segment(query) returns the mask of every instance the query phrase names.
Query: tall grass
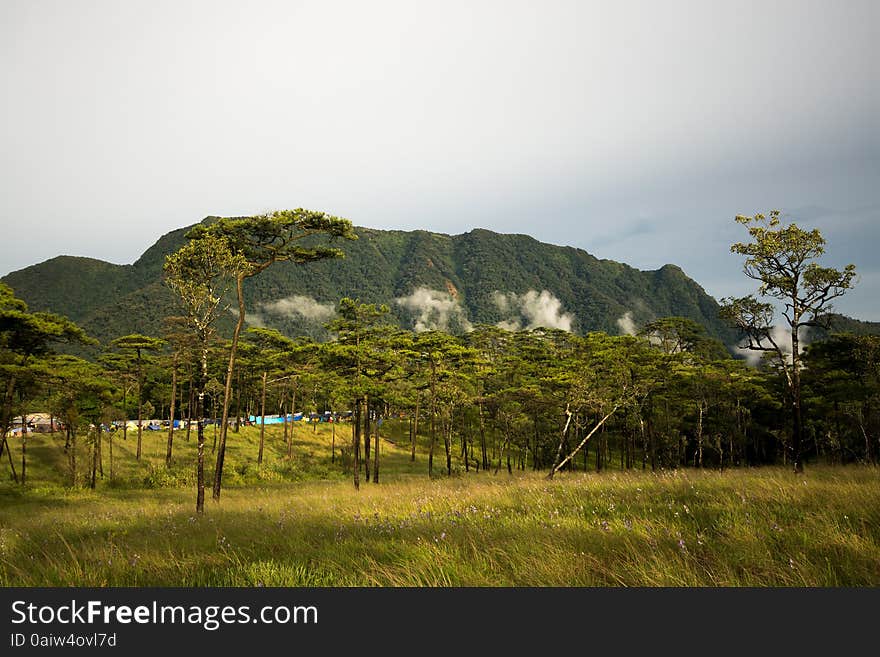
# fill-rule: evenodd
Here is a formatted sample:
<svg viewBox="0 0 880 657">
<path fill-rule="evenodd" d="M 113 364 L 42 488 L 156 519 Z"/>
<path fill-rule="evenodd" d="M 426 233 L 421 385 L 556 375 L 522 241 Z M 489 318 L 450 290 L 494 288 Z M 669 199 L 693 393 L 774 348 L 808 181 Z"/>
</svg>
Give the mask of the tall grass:
<svg viewBox="0 0 880 657">
<path fill-rule="evenodd" d="M 486 474 L 434 479 L 398 471 L 379 484 L 362 484 L 359 493 L 343 477 L 295 482 L 270 481 L 227 489 L 220 504 L 209 503 L 205 517 L 193 515 L 193 492 L 187 488 L 142 488 L 64 489 L 46 484 L 21 491 L 10 485 L 0 490 L 0 579 L 1 585 L 180 586 L 847 586 L 880 584 L 880 484 L 876 468 L 814 468 L 799 477 L 777 468 L 716 472 L 701 471 L 568 473 L 549 481 L 540 473 Z"/>
</svg>

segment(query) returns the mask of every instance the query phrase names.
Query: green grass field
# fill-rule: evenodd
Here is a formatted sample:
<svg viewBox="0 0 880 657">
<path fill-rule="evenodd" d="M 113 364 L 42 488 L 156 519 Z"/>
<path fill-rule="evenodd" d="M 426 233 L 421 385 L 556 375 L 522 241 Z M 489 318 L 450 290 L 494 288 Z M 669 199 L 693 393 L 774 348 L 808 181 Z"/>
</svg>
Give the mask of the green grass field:
<svg viewBox="0 0 880 657">
<path fill-rule="evenodd" d="M 357 492 L 339 462 L 330 463 L 330 427 L 321 424 L 318 432 L 297 426 L 293 461 L 287 462 L 280 427 L 267 430 L 267 462 L 256 468 L 257 427 L 230 434 L 224 491 L 219 504 L 207 499 L 205 516 L 194 515 L 193 437 L 176 436 L 176 465 L 169 471 L 164 466 L 165 433 L 145 433 L 143 462 L 134 461 L 136 435 L 114 438 L 114 480 L 109 480 L 108 447 L 104 446 L 104 475 L 96 490 L 68 487 L 69 473 L 61 434 L 33 436 L 29 442 L 28 486 L 0 483 L 0 584 L 7 586 L 373 586 L 874 586 L 880 584 L 880 471 L 871 467 L 811 467 L 800 477 L 783 468 L 716 471 L 565 473 L 548 482 L 544 473 L 471 472 L 445 477 L 442 443 L 433 481 L 428 478 L 424 443 L 413 465 L 400 427 L 384 427 L 399 446 L 383 439 L 380 484 L 363 483 Z M 350 438 L 350 426 L 339 425 L 337 447 Z M 85 446 L 78 459 L 85 470 Z M 4 480 L 9 468 L 4 454 Z M 212 464 L 208 431 L 208 462 Z"/>
</svg>

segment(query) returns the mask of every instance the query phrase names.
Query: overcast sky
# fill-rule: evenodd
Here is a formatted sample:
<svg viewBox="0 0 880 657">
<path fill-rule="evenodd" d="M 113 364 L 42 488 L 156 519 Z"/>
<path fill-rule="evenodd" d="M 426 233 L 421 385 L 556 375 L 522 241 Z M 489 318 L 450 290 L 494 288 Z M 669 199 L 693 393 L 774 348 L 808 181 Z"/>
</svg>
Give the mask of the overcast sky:
<svg viewBox="0 0 880 657">
<path fill-rule="evenodd" d="M 778 208 L 805 226 L 818 226 L 828 239 L 829 264 L 856 263 L 862 281 L 837 307 L 862 319 L 880 320 L 880 55 L 880 2 L 610 2 L 380 2 L 1 1 L 0 6 L 0 224 L 3 240 L 0 275 L 64 253 L 130 264 L 162 234 L 212 215 L 238 215 L 296 206 L 328 211 L 363 226 L 459 233 L 478 227 L 529 234 L 542 241 L 570 245 L 647 270 L 675 262 L 716 297 L 753 290 L 729 244 L 746 236 L 733 217 Z"/>
</svg>

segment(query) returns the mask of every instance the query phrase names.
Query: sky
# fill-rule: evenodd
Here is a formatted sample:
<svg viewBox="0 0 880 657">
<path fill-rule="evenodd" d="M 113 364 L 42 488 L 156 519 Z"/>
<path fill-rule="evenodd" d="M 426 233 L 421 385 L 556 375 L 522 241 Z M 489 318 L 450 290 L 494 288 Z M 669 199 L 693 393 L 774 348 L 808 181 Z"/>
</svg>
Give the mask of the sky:
<svg viewBox="0 0 880 657">
<path fill-rule="evenodd" d="M 160 236 L 210 215 L 237 216 L 296 206 L 325 211 L 366 227 L 460 233 L 476 228 L 525 234 L 649 270 L 674 262 L 716 298 L 755 290 L 729 245 L 748 237 L 733 217 L 781 209 L 785 220 L 820 229 L 827 240 L 827 265 L 855 264 L 861 276 L 856 288 L 836 303 L 838 311 L 880 322 L 880 142 L 880 2 L 719 2 L 406 1 L 400 2 L 79 1 L 3 0 L 0 4 L 0 235 L 0 276 L 64 253 L 130 264 Z"/>
</svg>

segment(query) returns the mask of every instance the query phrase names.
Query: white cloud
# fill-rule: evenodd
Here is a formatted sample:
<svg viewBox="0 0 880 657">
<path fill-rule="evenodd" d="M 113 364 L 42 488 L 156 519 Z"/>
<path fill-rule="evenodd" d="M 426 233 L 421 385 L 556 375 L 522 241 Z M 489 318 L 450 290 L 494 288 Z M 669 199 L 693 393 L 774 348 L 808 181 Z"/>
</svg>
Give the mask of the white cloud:
<svg viewBox="0 0 880 657">
<path fill-rule="evenodd" d="M 333 304 L 322 304 L 311 297 L 299 295 L 294 295 L 271 302 L 261 304 L 261 308 L 272 314 L 287 317 L 298 315 L 310 321 L 317 322 L 325 322 L 335 315 L 335 308 Z"/>
<path fill-rule="evenodd" d="M 561 301 L 546 289 L 539 293 L 535 290 L 530 290 L 523 294 L 509 293 L 505 294 L 496 290 L 490 296 L 491 300 L 502 313 L 508 315 L 507 319 L 497 322 L 498 327 L 508 330 L 518 330 L 523 327 L 530 329 L 541 327 L 559 329 L 570 332 L 572 328 L 573 316 L 569 313 L 563 312 Z"/>
<path fill-rule="evenodd" d="M 411 295 L 397 298 L 395 302 L 416 315 L 414 327 L 415 331 L 420 332 L 431 330 L 439 330 L 446 331 L 451 327 L 471 331 L 472 325 L 459 302 L 448 293 L 419 286 Z"/>
<path fill-rule="evenodd" d="M 247 324 L 253 327 L 261 328 L 265 328 L 266 326 L 263 316 L 259 313 L 251 313 L 245 312 L 245 320 Z M 237 311 L 230 310 L 233 314 L 237 315 Z"/>
<path fill-rule="evenodd" d="M 503 313 L 507 313 L 510 309 L 510 304 L 508 300 L 508 296 L 496 290 L 490 296 L 491 299 L 495 306 Z"/>
<path fill-rule="evenodd" d="M 617 325 L 622 335 L 636 335 L 637 331 L 637 328 L 633 319 L 631 311 L 627 311 L 625 314 L 616 320 Z"/>
</svg>

